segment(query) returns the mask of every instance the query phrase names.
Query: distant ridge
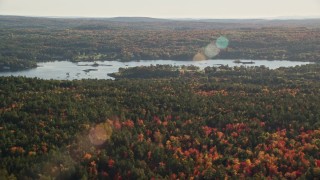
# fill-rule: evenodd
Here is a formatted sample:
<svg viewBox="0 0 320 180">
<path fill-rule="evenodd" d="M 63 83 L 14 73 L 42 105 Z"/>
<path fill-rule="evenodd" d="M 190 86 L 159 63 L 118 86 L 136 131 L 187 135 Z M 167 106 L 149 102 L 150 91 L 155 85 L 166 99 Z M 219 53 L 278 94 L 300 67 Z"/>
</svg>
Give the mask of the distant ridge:
<svg viewBox="0 0 320 180">
<path fill-rule="evenodd" d="M 281 27 L 285 26 L 290 27 L 305 27 L 320 28 L 320 18 L 302 19 L 214 19 L 180 18 L 165 19 L 148 17 L 52 17 L 38 17 L 22 16 L 0 15 L 0 27 L 22 28 L 24 27 L 51 28 L 55 29 L 60 27 L 71 28 L 83 28 L 104 29 L 113 27 L 126 28 L 129 24 L 132 29 L 142 29 L 146 28 L 153 29 L 174 29 L 178 30 L 193 29 L 228 29 L 251 28 L 276 27 Z M 138 24 L 143 22 L 143 26 Z"/>
<path fill-rule="evenodd" d="M 320 16 L 288 16 L 270 17 L 248 18 L 163 18 L 149 17 L 129 16 L 107 17 L 96 17 L 74 16 L 33 16 L 11 15 L 1 15 L 0 13 L 0 17 L 6 17 L 27 18 L 44 18 L 65 19 L 87 19 L 106 20 L 124 22 L 154 22 L 175 21 L 188 21 L 209 22 L 228 22 L 255 21 L 262 21 L 269 20 L 273 21 L 284 20 L 294 21 L 307 20 L 320 20 Z"/>
<path fill-rule="evenodd" d="M 112 21 L 127 22 L 160 22 L 171 21 L 175 19 L 162 19 L 158 18 L 144 17 L 114 17 L 110 18 L 105 18 L 103 19 Z"/>
</svg>

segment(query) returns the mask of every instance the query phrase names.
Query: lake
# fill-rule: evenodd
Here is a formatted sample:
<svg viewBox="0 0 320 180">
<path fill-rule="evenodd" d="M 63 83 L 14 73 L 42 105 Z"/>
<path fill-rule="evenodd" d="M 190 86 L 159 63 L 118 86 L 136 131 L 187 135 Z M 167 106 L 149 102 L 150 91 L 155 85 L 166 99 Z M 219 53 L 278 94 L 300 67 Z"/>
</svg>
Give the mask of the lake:
<svg viewBox="0 0 320 180">
<path fill-rule="evenodd" d="M 235 63 L 234 60 L 216 60 L 194 61 L 185 61 L 163 60 L 142 60 L 140 61 L 125 62 L 113 61 L 96 61 L 96 65 L 92 62 L 84 62 L 74 63 L 67 61 L 59 61 L 39 63 L 38 64 L 39 67 L 33 69 L 21 71 L 11 72 L 0 72 L 0 76 L 14 76 L 37 77 L 43 79 L 71 80 L 74 79 L 114 79 L 107 75 L 109 73 L 117 72 L 119 68 L 133 67 L 138 66 L 147 66 L 159 64 L 161 65 L 168 64 L 179 66 L 184 65 L 192 65 L 197 66 L 203 69 L 208 66 L 213 66 L 228 65 L 229 67 L 240 66 L 259 66 L 263 65 L 271 69 L 275 69 L 281 67 L 289 67 L 299 65 L 311 64 L 308 62 L 286 61 L 274 60 L 276 61 L 260 60 L 241 60 L 241 62 L 254 62 L 254 64 L 247 64 Z"/>
</svg>

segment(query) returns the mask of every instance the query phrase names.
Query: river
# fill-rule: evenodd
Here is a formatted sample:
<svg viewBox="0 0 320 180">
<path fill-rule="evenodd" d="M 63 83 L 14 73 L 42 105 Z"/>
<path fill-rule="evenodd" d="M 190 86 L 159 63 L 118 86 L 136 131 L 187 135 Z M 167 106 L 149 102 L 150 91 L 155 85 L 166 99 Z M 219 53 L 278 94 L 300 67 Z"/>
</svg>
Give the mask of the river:
<svg viewBox="0 0 320 180">
<path fill-rule="evenodd" d="M 213 66 L 228 65 L 229 67 L 240 66 L 259 66 L 263 65 L 271 69 L 275 69 L 281 67 L 290 67 L 298 65 L 310 64 L 310 62 L 284 61 L 274 60 L 275 61 L 261 60 L 241 60 L 241 62 L 252 62 L 255 64 L 247 64 L 235 63 L 234 60 L 217 60 L 195 61 L 185 61 L 163 60 L 143 60 L 139 61 L 126 62 L 112 61 L 96 61 L 96 65 L 92 62 L 83 62 L 75 63 L 67 61 L 58 61 L 38 63 L 39 67 L 32 69 L 22 71 L 10 72 L 0 72 L 0 76 L 14 76 L 37 77 L 43 79 L 71 80 L 74 79 L 113 79 L 106 74 L 110 73 L 117 72 L 119 68 L 133 67 L 138 66 L 148 66 L 152 65 L 161 64 L 159 65 L 169 64 L 177 66 L 186 65 L 186 66 L 191 65 L 197 66 L 202 69 L 208 66 Z"/>
</svg>

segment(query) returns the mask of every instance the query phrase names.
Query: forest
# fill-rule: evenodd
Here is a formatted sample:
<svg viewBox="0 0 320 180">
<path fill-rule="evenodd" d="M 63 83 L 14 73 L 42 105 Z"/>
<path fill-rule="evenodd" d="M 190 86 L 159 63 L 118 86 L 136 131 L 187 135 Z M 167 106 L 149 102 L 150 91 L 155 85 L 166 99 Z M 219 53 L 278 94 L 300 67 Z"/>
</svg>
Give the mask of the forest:
<svg viewBox="0 0 320 180">
<path fill-rule="evenodd" d="M 36 62 L 61 60 L 74 62 L 83 61 L 110 60 L 126 61 L 139 60 L 155 60 L 159 59 L 168 60 L 191 60 L 209 44 L 216 41 L 221 36 L 225 37 L 229 43 L 227 47 L 207 59 L 240 59 L 305 61 L 318 62 L 320 58 L 320 46 L 319 42 L 320 36 L 320 19 L 302 21 L 298 20 L 204 20 L 174 20 L 143 18 L 105 18 L 98 19 L 82 18 L 40 18 L 32 17 L 0 16 L 0 71 L 17 70 L 27 69 L 36 67 Z"/>
<path fill-rule="evenodd" d="M 320 179 L 320 65 L 313 64 L 287 68 L 269 69 L 263 66 L 257 67 L 210 67 L 200 70 L 195 67 L 156 66 L 121 69 L 114 80 L 43 80 L 36 78 L 14 77 L 0 77 L 0 179 L 174 179 Z M 143 77 L 139 74 L 142 70 L 150 75 Z"/>
</svg>

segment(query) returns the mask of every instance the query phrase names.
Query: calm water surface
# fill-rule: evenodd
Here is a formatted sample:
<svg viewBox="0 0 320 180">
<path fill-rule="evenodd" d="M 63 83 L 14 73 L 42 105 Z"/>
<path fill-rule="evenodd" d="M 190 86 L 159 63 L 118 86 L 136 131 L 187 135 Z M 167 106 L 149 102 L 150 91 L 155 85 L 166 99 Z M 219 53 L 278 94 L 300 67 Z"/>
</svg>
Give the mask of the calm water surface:
<svg viewBox="0 0 320 180">
<path fill-rule="evenodd" d="M 113 79 L 107 75 L 109 73 L 118 72 L 118 68 L 122 68 L 140 66 L 146 66 L 159 64 L 162 65 L 167 64 L 179 66 L 184 65 L 194 65 L 199 67 L 203 69 L 208 66 L 213 66 L 228 65 L 229 67 L 240 66 L 259 66 L 263 65 L 271 69 L 275 69 L 281 67 L 289 67 L 299 65 L 310 64 L 310 62 L 283 61 L 252 60 L 254 64 L 239 64 L 232 62 L 235 60 L 217 60 L 195 61 L 184 61 L 162 60 L 143 60 L 139 61 L 128 62 L 110 61 L 96 61 L 100 66 L 91 66 L 95 63 L 89 62 L 84 62 L 74 63 L 66 61 L 56 61 L 52 62 L 38 63 L 39 67 L 32 69 L 23 71 L 11 72 L 0 72 L 0 76 L 14 76 L 37 77 L 43 79 L 56 79 L 61 80 L 84 79 Z M 241 60 L 243 62 L 250 62 L 251 60 Z"/>
</svg>

